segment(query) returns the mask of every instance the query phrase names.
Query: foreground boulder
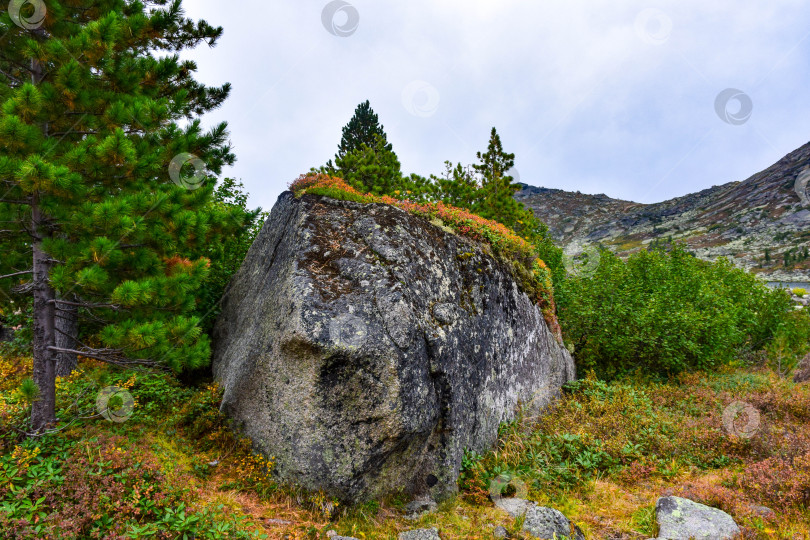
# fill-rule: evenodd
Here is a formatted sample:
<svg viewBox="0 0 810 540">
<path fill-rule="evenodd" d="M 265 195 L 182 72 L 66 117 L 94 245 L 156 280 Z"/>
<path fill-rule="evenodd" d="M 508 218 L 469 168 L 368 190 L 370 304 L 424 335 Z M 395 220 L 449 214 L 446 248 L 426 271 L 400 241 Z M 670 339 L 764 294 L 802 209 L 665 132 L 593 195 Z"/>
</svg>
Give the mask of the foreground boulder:
<svg viewBox="0 0 810 540">
<path fill-rule="evenodd" d="M 585 540 L 585 536 L 579 527 L 574 524 L 561 512 L 553 508 L 541 506 L 536 503 L 521 498 L 501 498 L 496 500 L 496 506 L 505 511 L 515 518 L 523 517 L 523 523 L 522 530 L 539 539 L 546 540 L 553 540 L 561 538 L 569 538 L 573 540 Z"/>
<path fill-rule="evenodd" d="M 265 455 L 274 456 L 279 479 L 346 500 L 358 501 L 397 492 L 442 499 L 454 492 L 464 450 L 485 451 L 496 441 L 499 424 L 512 418 L 520 402 L 537 408 L 547 403 L 574 374 L 573 358 L 551 333 L 541 311 L 517 286 L 507 265 L 486 254 L 479 245 L 396 208 L 380 204 L 361 204 L 305 195 L 298 200 L 289 192 L 282 194 L 226 293 L 214 335 L 213 370 L 224 391 L 222 408 Z"/>
<path fill-rule="evenodd" d="M 659 498 L 656 505 L 656 517 L 659 527 L 658 540 L 688 540 L 692 539 L 721 540 L 731 539 L 740 534 L 740 530 L 730 515 L 720 510 L 679 497 L 670 496 Z"/>
</svg>

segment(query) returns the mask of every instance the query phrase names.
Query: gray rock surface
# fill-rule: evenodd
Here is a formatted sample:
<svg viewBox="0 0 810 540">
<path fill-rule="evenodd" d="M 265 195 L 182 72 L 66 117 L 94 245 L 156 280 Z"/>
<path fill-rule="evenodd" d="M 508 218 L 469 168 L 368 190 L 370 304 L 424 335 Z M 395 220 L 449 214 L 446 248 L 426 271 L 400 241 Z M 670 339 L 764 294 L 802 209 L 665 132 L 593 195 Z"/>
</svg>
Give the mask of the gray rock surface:
<svg viewBox="0 0 810 540">
<path fill-rule="evenodd" d="M 795 371 L 793 379 L 795 383 L 802 383 L 810 381 L 810 353 L 808 353 L 800 362 Z"/>
<path fill-rule="evenodd" d="M 493 536 L 496 538 L 509 538 L 510 534 L 509 536 L 508 530 L 504 527 L 502 526 L 498 526 L 494 528 L 493 532 Z"/>
<path fill-rule="evenodd" d="M 512 418 L 519 403 L 543 406 L 559 392 L 560 385 L 575 378 L 573 359 L 553 336 L 539 309 L 518 287 L 505 263 L 497 261 L 478 245 L 398 209 L 380 204 L 363 205 L 307 195 L 297 199 L 288 192 L 282 194 L 226 292 L 214 333 L 213 371 L 224 392 L 222 408 L 263 454 L 275 457 L 278 478 L 346 500 L 364 500 L 399 491 L 440 500 L 454 492 L 464 450 L 485 451 L 496 441 L 499 424 Z"/>
<path fill-rule="evenodd" d="M 497 507 L 505 511 L 513 517 L 518 517 L 524 515 L 530 506 L 537 504 L 527 500 L 515 497 L 510 497 L 506 498 L 497 498 L 494 502 Z"/>
<path fill-rule="evenodd" d="M 331 540 L 360 540 L 354 537 L 347 537 L 338 535 L 335 530 L 331 530 L 327 532 L 327 537 Z"/>
<path fill-rule="evenodd" d="M 436 528 L 432 528 L 428 529 L 417 529 L 403 532 L 398 534 L 398 540 L 441 540 L 441 539 Z"/>
<path fill-rule="evenodd" d="M 525 516 L 522 530 L 527 532 L 540 539 L 569 538 L 576 540 L 585 540 L 584 535 L 580 529 L 558 510 L 548 507 L 541 506 L 533 502 L 518 498 L 502 498 L 495 502 L 497 506 L 516 518 Z"/>
<path fill-rule="evenodd" d="M 767 519 L 771 519 L 776 517 L 776 513 L 770 508 L 765 506 L 759 505 L 751 505 L 750 510 L 760 517 Z"/>
<path fill-rule="evenodd" d="M 734 538 L 741 531 L 733 519 L 725 512 L 684 498 L 670 496 L 659 498 L 656 505 L 656 516 L 659 528 L 658 540 L 688 540 L 692 537 L 696 540 L 721 540 Z"/>
<path fill-rule="evenodd" d="M 434 512 L 438 509 L 437 503 L 431 499 L 426 497 L 422 497 L 410 502 L 411 503 L 406 504 L 405 509 L 407 513 L 406 519 L 410 519 L 413 520 L 421 518 L 423 515 Z"/>
</svg>

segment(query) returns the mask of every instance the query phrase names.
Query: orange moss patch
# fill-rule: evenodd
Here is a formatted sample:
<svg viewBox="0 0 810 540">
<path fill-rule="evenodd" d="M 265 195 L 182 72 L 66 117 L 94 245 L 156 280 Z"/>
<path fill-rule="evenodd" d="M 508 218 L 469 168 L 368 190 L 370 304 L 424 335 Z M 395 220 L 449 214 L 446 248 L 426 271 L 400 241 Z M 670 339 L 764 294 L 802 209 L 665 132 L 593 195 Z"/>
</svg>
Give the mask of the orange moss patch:
<svg viewBox="0 0 810 540">
<path fill-rule="evenodd" d="M 529 242 L 501 223 L 483 218 L 466 210 L 444 204 L 440 201 L 435 203 L 419 203 L 361 192 L 346 183 L 341 179 L 322 174 L 310 174 L 301 176 L 290 184 L 289 188 L 297 198 L 307 193 L 362 203 L 378 203 L 390 205 L 428 220 L 440 220 L 451 227 L 459 235 L 480 242 L 488 244 L 496 254 L 521 265 L 532 276 L 528 281 L 520 276 L 514 276 L 523 289 L 541 309 L 545 319 L 558 342 L 562 343 L 562 333 L 557 319 L 550 271 L 544 261 L 538 258 L 536 248 Z"/>
</svg>

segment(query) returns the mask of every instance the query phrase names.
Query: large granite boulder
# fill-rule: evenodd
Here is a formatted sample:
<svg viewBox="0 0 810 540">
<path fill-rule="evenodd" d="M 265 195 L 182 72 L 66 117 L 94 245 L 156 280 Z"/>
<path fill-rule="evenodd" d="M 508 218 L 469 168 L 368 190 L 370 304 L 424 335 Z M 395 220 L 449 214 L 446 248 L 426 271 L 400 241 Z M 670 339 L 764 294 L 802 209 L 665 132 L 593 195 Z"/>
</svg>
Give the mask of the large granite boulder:
<svg viewBox="0 0 810 540">
<path fill-rule="evenodd" d="M 464 449 L 483 451 L 496 442 L 499 423 L 512 419 L 519 404 L 543 407 L 575 373 L 571 356 L 553 335 L 537 306 L 518 288 L 507 263 L 496 260 L 482 246 L 399 209 L 381 204 L 361 204 L 308 195 L 298 199 L 286 191 L 279 199 L 227 291 L 215 329 L 213 360 L 214 375 L 224 389 L 222 408 L 265 455 L 274 456 L 279 479 L 354 502 L 396 492 L 442 499 L 454 492 Z"/>
</svg>

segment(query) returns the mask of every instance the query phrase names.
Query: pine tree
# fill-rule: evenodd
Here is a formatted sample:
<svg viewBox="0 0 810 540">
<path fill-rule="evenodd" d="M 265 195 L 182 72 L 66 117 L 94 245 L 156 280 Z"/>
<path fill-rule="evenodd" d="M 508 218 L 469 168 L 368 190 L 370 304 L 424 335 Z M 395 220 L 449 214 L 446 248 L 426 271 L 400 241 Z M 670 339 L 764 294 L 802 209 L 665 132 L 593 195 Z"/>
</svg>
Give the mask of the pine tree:
<svg viewBox="0 0 810 540">
<path fill-rule="evenodd" d="M 195 62 L 181 61 L 175 52 L 202 44 L 215 45 L 223 29 L 184 17 L 180 0 L 48 0 L 45 19 L 31 21 L 38 13 L 0 14 L 0 35 L 5 35 L 0 55 L 0 169 L 0 218 L 4 223 L 0 237 L 2 283 L 6 294 L 33 296 L 33 376 L 40 398 L 33 403 L 31 425 L 36 432 L 55 422 L 55 356 L 68 352 L 121 365 L 167 366 L 175 370 L 202 366 L 209 362 L 209 341 L 200 328 L 200 317 L 193 316 L 195 293 L 209 271 L 207 259 L 187 257 L 245 225 L 245 214 L 237 208 L 210 204 L 216 174 L 233 161 L 225 123 L 204 132 L 198 116 L 219 106 L 229 94 L 230 86 L 208 87 L 194 80 Z M 75 306 L 81 327 L 71 346 L 58 345 L 56 319 Z"/>
<path fill-rule="evenodd" d="M 391 145 L 380 135 L 374 135 L 372 146 L 362 142 L 359 147 L 348 152 L 344 156 L 336 158 L 336 175 L 344 179 L 350 185 L 361 191 L 382 195 L 396 196 L 398 191 L 403 191 L 404 185 L 400 164 L 398 159 L 391 149 Z"/>
<path fill-rule="evenodd" d="M 249 249 L 269 214 L 260 208 L 249 209 L 247 204 L 248 196 L 241 181 L 226 177 L 216 188 L 209 204 L 220 207 L 225 210 L 244 214 L 245 220 L 243 226 L 233 232 L 222 242 L 206 243 L 202 252 L 193 254 L 194 258 L 204 257 L 211 262 L 208 274 L 197 295 L 198 299 L 195 313 L 203 319 L 202 326 L 207 333 L 212 332 L 214 323 L 220 312 L 220 301 L 231 278 L 240 267 Z"/>
<path fill-rule="evenodd" d="M 474 171 L 471 166 L 465 167 L 459 162 L 454 168 L 451 162 L 445 160 L 445 172 L 442 178 L 433 176 L 433 180 L 438 189 L 437 190 L 439 199 L 446 204 L 465 209 L 472 209 L 481 196 L 481 187 Z"/>
<path fill-rule="evenodd" d="M 473 209 L 480 215 L 486 218 L 496 220 L 513 229 L 519 229 L 519 221 L 526 215 L 522 205 L 514 199 L 514 194 L 520 190 L 520 185 L 513 182 L 513 178 L 507 173 L 514 165 L 515 155 L 504 152 L 501 140 L 494 126 L 491 131 L 487 152 L 477 152 L 478 163 L 473 165 L 474 170 L 479 173 L 481 180 L 481 197 Z"/>
<path fill-rule="evenodd" d="M 347 125 L 342 128 L 342 137 L 339 146 L 339 150 L 335 157 L 335 162 L 344 157 L 349 153 L 360 150 L 363 144 L 372 149 L 377 145 L 376 137 L 381 137 L 383 141 L 383 146 L 386 146 L 387 150 L 392 151 L 390 145 L 388 145 L 387 136 L 382 125 L 379 122 L 378 115 L 370 108 L 370 103 L 368 100 L 358 105 L 355 110 L 354 115 L 350 120 Z"/>
</svg>

